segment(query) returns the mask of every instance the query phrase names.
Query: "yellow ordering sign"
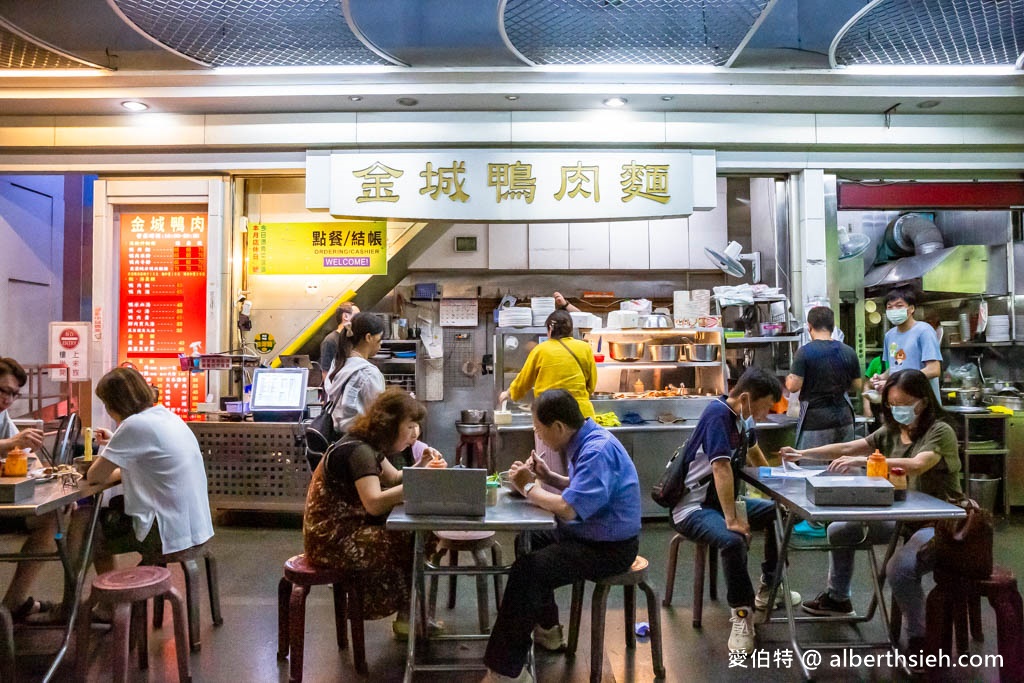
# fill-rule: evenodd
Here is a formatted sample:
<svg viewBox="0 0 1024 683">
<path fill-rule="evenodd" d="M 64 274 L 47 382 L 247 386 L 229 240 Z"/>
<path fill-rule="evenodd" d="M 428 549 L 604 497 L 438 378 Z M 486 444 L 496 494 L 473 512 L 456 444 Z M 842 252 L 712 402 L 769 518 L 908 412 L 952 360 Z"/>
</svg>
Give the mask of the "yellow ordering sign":
<svg viewBox="0 0 1024 683">
<path fill-rule="evenodd" d="M 338 221 L 318 223 L 263 223 L 249 226 L 250 242 L 248 250 L 249 270 L 250 274 L 387 274 L 387 221 Z"/>
</svg>

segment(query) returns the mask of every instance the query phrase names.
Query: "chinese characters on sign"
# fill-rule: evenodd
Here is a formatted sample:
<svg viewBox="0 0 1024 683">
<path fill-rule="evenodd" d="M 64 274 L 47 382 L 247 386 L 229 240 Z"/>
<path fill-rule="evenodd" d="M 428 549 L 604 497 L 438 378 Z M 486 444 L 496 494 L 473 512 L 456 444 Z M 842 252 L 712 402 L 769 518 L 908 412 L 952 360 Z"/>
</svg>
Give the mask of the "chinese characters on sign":
<svg viewBox="0 0 1024 683">
<path fill-rule="evenodd" d="M 189 344 L 206 341 L 206 284 L 207 213 L 167 211 L 159 213 L 121 213 L 118 338 L 119 362 L 132 365 L 161 390 L 161 402 L 187 420 L 189 407 L 203 401 L 205 396 L 205 378 L 201 373 L 192 378 L 179 367 L 178 354 L 189 354 Z"/>
<path fill-rule="evenodd" d="M 327 223 L 295 223 L 257 224 L 250 227 L 250 242 L 248 248 L 249 269 L 251 274 L 387 274 L 386 221 L 338 221 Z"/>
<path fill-rule="evenodd" d="M 450 150 L 426 153 L 333 152 L 329 166 L 329 209 L 333 215 L 456 220 L 546 220 L 661 217 L 689 215 L 693 210 L 694 160 L 689 152 L 636 151 L 627 153 L 521 151 L 512 153 L 489 150 Z M 307 178 L 307 184 L 325 181 L 317 167 Z"/>
<path fill-rule="evenodd" d="M 51 322 L 49 326 L 49 364 L 65 364 L 67 369 L 56 369 L 51 377 L 55 381 L 70 381 L 75 382 L 89 380 L 89 360 L 88 353 L 91 324 L 86 321 L 81 322 Z"/>
</svg>

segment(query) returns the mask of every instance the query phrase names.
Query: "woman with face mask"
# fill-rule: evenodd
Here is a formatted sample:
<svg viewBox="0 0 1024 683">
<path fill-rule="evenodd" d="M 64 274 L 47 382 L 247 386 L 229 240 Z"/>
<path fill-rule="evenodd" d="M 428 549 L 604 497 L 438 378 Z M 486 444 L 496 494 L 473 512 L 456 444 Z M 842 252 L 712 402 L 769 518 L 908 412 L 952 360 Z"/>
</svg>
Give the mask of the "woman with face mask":
<svg viewBox="0 0 1024 683">
<path fill-rule="evenodd" d="M 961 465 L 955 431 L 944 419 L 944 413 L 925 374 L 917 370 L 904 370 L 890 377 L 883 387 L 880 411 L 883 427 L 863 439 L 802 450 L 785 447 L 780 452 L 786 460 L 806 459 L 831 460 L 828 471 L 843 472 L 865 466 L 868 456 L 877 448 L 885 456 L 890 467 L 897 466 L 906 469 L 910 487 L 942 500 L 955 501 L 963 498 L 959 476 Z M 888 542 L 895 529 L 895 522 L 875 522 L 867 524 L 834 521 L 827 529 L 831 546 L 827 589 L 816 598 L 803 603 L 803 611 L 820 616 L 849 616 L 854 614 L 850 599 L 850 587 L 854 563 L 854 545 L 865 539 L 877 544 Z M 925 599 L 920 578 L 934 569 L 934 555 L 930 548 L 935 529 L 927 527 L 917 530 L 889 561 L 886 573 L 895 599 L 902 611 L 910 650 L 915 651 L 923 647 L 925 631 Z"/>
</svg>

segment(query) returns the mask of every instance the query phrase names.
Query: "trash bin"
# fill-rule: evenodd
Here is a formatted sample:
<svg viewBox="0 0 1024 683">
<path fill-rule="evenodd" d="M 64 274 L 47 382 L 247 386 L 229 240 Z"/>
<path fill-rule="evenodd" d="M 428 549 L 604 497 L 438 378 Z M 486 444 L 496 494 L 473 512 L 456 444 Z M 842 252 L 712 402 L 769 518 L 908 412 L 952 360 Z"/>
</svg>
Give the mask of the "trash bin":
<svg viewBox="0 0 1024 683">
<path fill-rule="evenodd" d="M 1001 482 L 1001 478 L 985 474 L 972 473 L 971 477 L 968 484 L 968 496 L 976 501 L 985 509 L 994 514 L 998 491 Z"/>
</svg>

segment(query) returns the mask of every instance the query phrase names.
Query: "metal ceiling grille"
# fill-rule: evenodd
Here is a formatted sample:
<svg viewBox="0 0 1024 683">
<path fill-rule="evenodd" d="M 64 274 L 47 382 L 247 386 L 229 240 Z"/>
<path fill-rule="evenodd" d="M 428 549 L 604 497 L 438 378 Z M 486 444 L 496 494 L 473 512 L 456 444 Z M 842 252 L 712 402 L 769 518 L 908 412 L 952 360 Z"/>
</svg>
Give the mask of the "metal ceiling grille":
<svg viewBox="0 0 1024 683">
<path fill-rule="evenodd" d="M 537 65 L 725 65 L 768 4 L 770 0 L 506 0 L 503 16 L 504 30 L 511 45 L 525 57 Z"/>
<path fill-rule="evenodd" d="M 90 66 L 39 46 L 17 34 L 10 31 L 0 25 L 0 68 L 7 69 L 68 69 L 91 68 Z"/>
<path fill-rule="evenodd" d="M 832 65 L 1013 65 L 1024 50 L 1024 0 L 879 0 L 847 26 L 833 46 Z"/>
<path fill-rule="evenodd" d="M 108 0 L 132 23 L 146 34 L 175 52 L 206 65 L 240 67 L 275 66 L 357 66 L 390 64 L 369 49 L 353 34 L 344 17 L 340 0 L 173 0 Z"/>
</svg>

